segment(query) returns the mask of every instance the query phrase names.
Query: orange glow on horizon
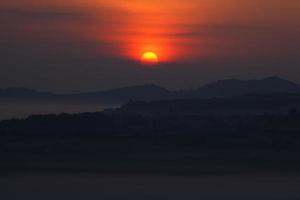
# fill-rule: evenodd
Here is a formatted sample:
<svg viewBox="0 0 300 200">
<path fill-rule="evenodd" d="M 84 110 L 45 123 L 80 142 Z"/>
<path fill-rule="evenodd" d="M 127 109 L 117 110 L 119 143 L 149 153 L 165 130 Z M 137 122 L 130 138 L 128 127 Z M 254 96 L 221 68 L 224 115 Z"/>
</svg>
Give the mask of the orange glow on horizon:
<svg viewBox="0 0 300 200">
<path fill-rule="evenodd" d="M 286 0 L 230 0 L 226 1 L 214 0 L 190 0 L 186 1 L 154 0 L 76 0 L 71 2 L 67 0 L 25 0 L 21 2 L 4 0 L 0 2 L 3 10 L 12 11 L 11 15 L 4 16 L 6 26 L 19 38 L 25 37 L 33 41 L 37 38 L 41 40 L 58 41 L 72 41 L 84 44 L 85 50 L 87 55 L 134 60 L 139 62 L 144 52 L 155 52 L 159 57 L 159 63 L 171 62 L 197 62 L 201 60 L 227 60 L 248 57 L 260 57 L 264 52 L 280 56 L 285 52 L 278 51 L 278 46 L 285 45 L 287 50 L 292 50 L 298 38 L 294 38 L 300 31 L 298 25 L 300 1 Z M 288 56 L 298 51 L 294 51 L 284 53 Z M 22 30 L 26 33 L 19 36 Z M 21 31 L 15 31 L 16 27 Z M 11 18 L 11 21 L 5 19 Z"/>
</svg>

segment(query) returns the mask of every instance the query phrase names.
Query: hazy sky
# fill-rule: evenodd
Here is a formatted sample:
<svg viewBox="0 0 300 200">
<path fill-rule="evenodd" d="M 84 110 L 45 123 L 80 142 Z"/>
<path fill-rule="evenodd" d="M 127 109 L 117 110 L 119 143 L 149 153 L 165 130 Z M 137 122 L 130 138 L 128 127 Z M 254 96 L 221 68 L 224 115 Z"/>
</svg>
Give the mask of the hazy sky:
<svg viewBox="0 0 300 200">
<path fill-rule="evenodd" d="M 165 0 L 10 0 L 0 0 L 0 88 L 14 86 L 61 92 L 72 92 L 103 89 L 146 83 L 155 83 L 171 88 L 186 88 L 195 87 L 212 80 L 230 78 L 239 78 L 244 79 L 271 76 L 279 76 L 300 82 L 300 0 L 189 0 L 183 1 Z M 146 51 L 152 51 L 158 54 L 161 63 L 154 67 L 144 66 L 139 63 L 140 55 Z"/>
</svg>

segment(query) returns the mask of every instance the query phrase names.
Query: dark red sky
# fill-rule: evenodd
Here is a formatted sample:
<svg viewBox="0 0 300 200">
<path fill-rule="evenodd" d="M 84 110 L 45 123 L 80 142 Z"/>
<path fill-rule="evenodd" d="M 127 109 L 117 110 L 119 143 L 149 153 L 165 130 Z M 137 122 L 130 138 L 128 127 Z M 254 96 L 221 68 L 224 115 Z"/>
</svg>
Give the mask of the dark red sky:
<svg viewBox="0 0 300 200">
<path fill-rule="evenodd" d="M 244 79 L 268 76 L 279 76 L 300 82 L 300 28 L 299 24 L 300 14 L 300 0 L 189 0 L 183 1 L 157 0 L 25 0 L 21 2 L 17 0 L 2 0 L 0 4 L 0 51 L 1 55 L 0 64 L 0 88 L 18 86 L 62 92 L 71 92 L 112 88 L 151 82 L 171 88 L 184 88 L 195 87 L 212 80 L 230 78 L 239 78 Z M 159 55 L 161 64 L 154 67 L 140 66 L 139 59 L 143 51 L 153 51 Z"/>
</svg>

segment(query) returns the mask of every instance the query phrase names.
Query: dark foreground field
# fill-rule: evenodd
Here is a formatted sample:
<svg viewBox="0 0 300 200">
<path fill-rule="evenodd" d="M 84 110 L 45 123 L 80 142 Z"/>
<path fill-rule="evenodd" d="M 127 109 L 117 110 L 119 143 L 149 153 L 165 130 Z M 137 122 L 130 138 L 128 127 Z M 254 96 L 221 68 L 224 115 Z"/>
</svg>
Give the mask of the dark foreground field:
<svg viewBox="0 0 300 200">
<path fill-rule="evenodd" d="M 193 176 L 139 175 L 106 175 L 94 173 L 15 173 L 13 174 L 5 174 L 0 175 L 0 193 L 1 199 L 10 200 L 24 199 L 41 200 L 51 200 L 55 199 L 60 200 L 68 199 L 77 200 L 94 200 L 98 199 L 113 200 L 125 199 L 140 200 L 150 200 L 154 199 L 161 200 L 169 199 L 174 200 L 197 200 L 201 199 L 206 200 L 221 200 L 225 199 L 240 200 L 285 200 L 283 199 L 295 200 L 300 199 L 300 193 L 299 189 L 300 179 L 300 174 L 282 173 L 256 173 L 232 175 L 209 175 Z"/>
<path fill-rule="evenodd" d="M 298 171 L 300 163 L 300 116 L 297 111 L 286 114 L 231 116 L 198 116 L 194 115 L 164 116 L 142 116 L 123 114 L 109 115 L 101 113 L 92 113 L 72 115 L 65 114 L 61 115 L 33 116 L 25 120 L 12 120 L 0 122 L 0 170 L 4 171 L 23 170 L 77 171 L 157 173 L 187 173 L 195 174 L 236 172 L 256 169 L 266 171 L 271 170 L 280 171 L 283 167 L 288 171 Z"/>
</svg>

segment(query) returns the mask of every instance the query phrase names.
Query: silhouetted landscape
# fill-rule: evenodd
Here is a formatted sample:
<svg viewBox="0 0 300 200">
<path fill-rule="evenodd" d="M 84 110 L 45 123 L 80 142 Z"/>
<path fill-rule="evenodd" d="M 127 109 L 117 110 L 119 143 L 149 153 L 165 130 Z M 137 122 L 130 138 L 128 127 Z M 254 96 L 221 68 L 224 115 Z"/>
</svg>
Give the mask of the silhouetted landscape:
<svg viewBox="0 0 300 200">
<path fill-rule="evenodd" d="M 297 92 L 299 85 L 277 78 L 269 78 L 259 81 L 221 81 L 210 84 L 198 90 L 203 92 L 190 92 L 191 98 L 182 99 L 179 94 L 177 99 L 167 100 L 172 97 L 167 95 L 165 100 L 148 100 L 158 98 L 155 92 L 145 96 L 133 96 L 133 99 L 146 98 L 147 101 L 137 100 L 130 101 L 119 108 L 106 109 L 100 112 L 72 114 L 33 115 L 25 119 L 4 120 L 0 123 L 1 143 L 1 170 L 28 170 L 32 169 L 49 170 L 61 170 L 66 167 L 75 170 L 125 171 L 130 172 L 147 171 L 165 172 L 168 168 L 168 173 L 206 173 L 210 165 L 209 171 L 214 173 L 239 171 L 252 165 L 256 168 L 270 166 L 269 170 L 279 170 L 282 166 L 278 163 L 285 162 L 287 168 L 297 169 L 300 159 L 298 155 L 300 151 L 300 93 Z M 129 99 L 129 94 L 115 90 L 116 96 L 123 95 Z M 142 92 L 144 87 L 152 90 L 155 86 L 145 86 L 137 90 Z M 271 166 L 277 162 L 280 166 Z M 129 165 L 136 162 L 136 166 Z M 26 95 L 33 93 L 27 91 Z M 220 170 L 220 165 L 225 167 Z"/>
<path fill-rule="evenodd" d="M 0 120 L 15 118 L 25 118 L 33 114 L 58 114 L 63 112 L 72 114 L 82 112 L 92 112 L 101 111 L 108 108 L 118 107 L 131 101 L 153 101 L 179 99 L 191 99 L 230 98 L 234 96 L 241 96 L 251 94 L 261 95 L 264 94 L 296 94 L 300 93 L 300 86 L 296 83 L 276 77 L 270 77 L 265 79 L 244 81 L 240 80 L 225 80 L 213 82 L 193 90 L 169 90 L 159 86 L 149 84 L 137 86 L 127 87 L 111 90 L 85 93 L 67 94 L 58 94 L 46 92 L 41 92 L 24 88 L 11 88 L 0 90 L 0 107 L 1 111 L 0 116 Z"/>
</svg>

